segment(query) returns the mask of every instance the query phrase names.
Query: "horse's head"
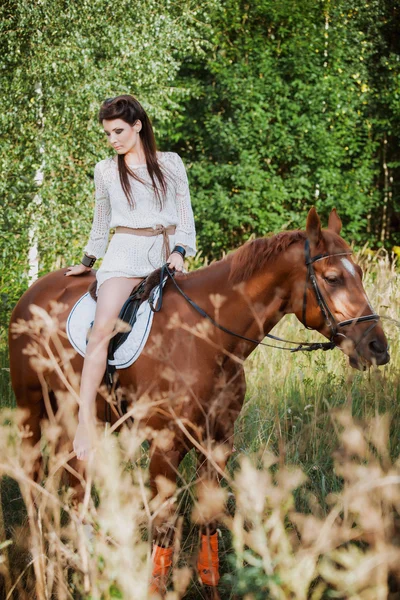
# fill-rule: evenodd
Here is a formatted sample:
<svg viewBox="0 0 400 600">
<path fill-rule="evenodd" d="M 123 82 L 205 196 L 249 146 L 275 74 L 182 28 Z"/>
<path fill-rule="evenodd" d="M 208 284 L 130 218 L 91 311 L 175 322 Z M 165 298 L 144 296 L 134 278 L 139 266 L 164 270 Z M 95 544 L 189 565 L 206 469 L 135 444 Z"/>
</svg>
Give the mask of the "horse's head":
<svg viewBox="0 0 400 600">
<path fill-rule="evenodd" d="M 362 370 L 371 364 L 384 365 L 389 361 L 388 344 L 381 325 L 370 304 L 362 283 L 362 269 L 353 261 L 351 249 L 340 236 L 341 221 L 334 208 L 330 215 L 328 229 L 322 230 L 317 211 L 313 207 L 308 214 L 306 229 L 307 239 L 302 258 L 303 268 L 297 270 L 292 302 L 294 312 L 301 322 L 309 328 L 315 329 L 330 339 L 348 355 L 351 366 Z"/>
</svg>

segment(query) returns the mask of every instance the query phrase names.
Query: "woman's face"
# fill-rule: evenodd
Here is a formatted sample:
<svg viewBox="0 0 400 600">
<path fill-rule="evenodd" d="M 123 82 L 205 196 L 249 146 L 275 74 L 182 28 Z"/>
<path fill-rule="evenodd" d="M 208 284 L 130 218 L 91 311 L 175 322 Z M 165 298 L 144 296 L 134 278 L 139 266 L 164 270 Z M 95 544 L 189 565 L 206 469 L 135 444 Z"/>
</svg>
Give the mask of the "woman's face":
<svg viewBox="0 0 400 600">
<path fill-rule="evenodd" d="M 126 154 L 134 148 L 138 143 L 140 139 L 139 132 L 142 128 L 142 124 L 140 120 L 138 120 L 132 125 L 120 119 L 107 120 L 103 119 L 102 124 L 109 143 L 118 154 Z"/>
</svg>

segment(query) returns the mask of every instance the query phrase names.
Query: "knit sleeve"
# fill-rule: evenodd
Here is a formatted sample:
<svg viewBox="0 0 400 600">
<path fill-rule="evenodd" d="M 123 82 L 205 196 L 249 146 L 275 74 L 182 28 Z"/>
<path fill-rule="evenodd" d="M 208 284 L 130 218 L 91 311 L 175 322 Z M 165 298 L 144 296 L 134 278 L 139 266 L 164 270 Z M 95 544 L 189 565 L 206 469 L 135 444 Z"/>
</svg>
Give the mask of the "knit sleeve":
<svg viewBox="0 0 400 600">
<path fill-rule="evenodd" d="M 175 156 L 176 196 L 176 201 L 178 216 L 178 225 L 176 231 L 175 238 L 176 244 L 181 244 L 186 246 L 186 256 L 194 256 L 196 253 L 196 235 L 194 219 L 190 196 L 188 179 L 185 167 L 180 157 L 177 153 Z"/>
<path fill-rule="evenodd" d="M 109 230 L 111 219 L 111 206 L 108 191 L 106 187 L 102 170 L 101 163 L 97 163 L 94 170 L 95 194 L 95 204 L 93 221 L 88 243 L 84 249 L 84 253 L 100 258 L 104 256 L 108 242 L 109 234 Z"/>
</svg>

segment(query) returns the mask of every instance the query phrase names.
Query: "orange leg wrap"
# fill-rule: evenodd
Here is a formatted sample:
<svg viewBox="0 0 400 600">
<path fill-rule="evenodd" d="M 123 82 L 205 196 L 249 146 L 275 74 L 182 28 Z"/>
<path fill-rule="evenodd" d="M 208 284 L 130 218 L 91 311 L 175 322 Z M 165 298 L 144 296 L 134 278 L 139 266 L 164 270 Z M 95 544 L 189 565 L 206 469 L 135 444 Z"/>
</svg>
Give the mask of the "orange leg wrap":
<svg viewBox="0 0 400 600">
<path fill-rule="evenodd" d="M 152 580 L 150 586 L 150 592 L 164 592 L 166 589 L 166 584 L 169 572 L 172 565 L 173 552 L 173 548 L 164 548 L 155 544 L 153 545 L 152 563 L 153 561 Z"/>
<path fill-rule="evenodd" d="M 201 536 L 201 549 L 198 558 L 197 565 L 202 584 L 217 587 L 220 577 L 219 572 L 218 541 L 218 532 L 210 536 L 204 535 Z"/>
</svg>

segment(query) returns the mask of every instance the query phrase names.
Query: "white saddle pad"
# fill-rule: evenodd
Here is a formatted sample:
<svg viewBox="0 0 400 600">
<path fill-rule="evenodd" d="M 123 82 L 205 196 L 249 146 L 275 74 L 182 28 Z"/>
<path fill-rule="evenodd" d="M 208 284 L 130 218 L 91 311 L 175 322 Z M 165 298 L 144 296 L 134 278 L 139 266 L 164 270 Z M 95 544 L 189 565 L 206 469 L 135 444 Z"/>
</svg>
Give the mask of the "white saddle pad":
<svg viewBox="0 0 400 600">
<path fill-rule="evenodd" d="M 140 306 L 137 313 L 137 319 L 125 342 L 116 350 L 114 360 L 110 360 L 109 363 L 115 365 L 117 369 L 122 369 L 131 366 L 139 357 L 145 345 L 151 330 L 154 313 L 150 308 L 149 302 L 145 301 Z M 96 303 L 91 297 L 88 291 L 74 305 L 68 317 L 66 327 L 66 331 L 70 342 L 73 347 L 81 356 L 85 356 L 86 350 L 86 342 L 88 331 L 94 321 L 96 307 Z M 157 300 L 158 296 L 158 289 L 153 299 Z"/>
</svg>

